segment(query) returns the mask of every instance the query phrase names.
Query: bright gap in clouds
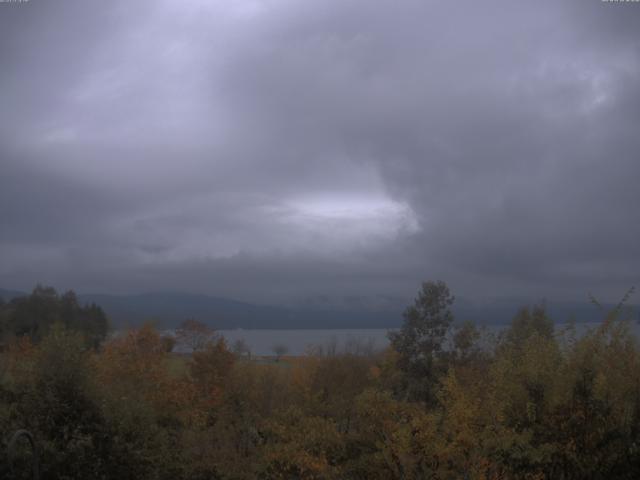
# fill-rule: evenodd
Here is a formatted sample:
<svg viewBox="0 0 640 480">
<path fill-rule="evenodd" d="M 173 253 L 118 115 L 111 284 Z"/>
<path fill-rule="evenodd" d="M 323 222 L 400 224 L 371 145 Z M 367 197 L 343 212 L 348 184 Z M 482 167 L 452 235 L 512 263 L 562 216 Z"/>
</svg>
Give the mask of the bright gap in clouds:
<svg viewBox="0 0 640 480">
<path fill-rule="evenodd" d="M 420 228 L 416 215 L 408 205 L 375 192 L 343 193 L 317 193 L 282 200 L 259 196 L 243 205 L 239 198 L 221 208 L 220 199 L 214 195 L 194 198 L 179 208 L 161 208 L 144 216 L 136 215 L 120 227 L 134 235 L 141 261 L 146 262 L 190 260 L 200 258 L 229 258 L 241 254 L 260 256 L 276 254 L 330 257 L 339 252 L 351 255 L 388 244 L 402 236 L 418 232 Z M 211 216 L 216 210 L 221 217 Z M 165 244 L 168 248 L 156 248 Z"/>
<path fill-rule="evenodd" d="M 414 233 L 420 229 L 416 215 L 408 205 L 383 196 L 365 195 L 332 195 L 310 196 L 296 199 L 290 202 L 291 213 L 287 218 L 296 229 L 309 232 L 323 245 L 344 249 L 366 246 L 395 239 L 398 235 Z"/>
<path fill-rule="evenodd" d="M 404 214 L 408 207 L 399 203 L 382 197 L 367 196 L 350 196 L 346 195 L 338 196 L 329 195 L 325 196 L 317 195 L 296 200 L 291 202 L 291 206 L 295 209 L 303 216 L 330 219 L 346 219 L 356 221 L 366 219 L 374 219 L 382 217 L 400 215 Z"/>
</svg>

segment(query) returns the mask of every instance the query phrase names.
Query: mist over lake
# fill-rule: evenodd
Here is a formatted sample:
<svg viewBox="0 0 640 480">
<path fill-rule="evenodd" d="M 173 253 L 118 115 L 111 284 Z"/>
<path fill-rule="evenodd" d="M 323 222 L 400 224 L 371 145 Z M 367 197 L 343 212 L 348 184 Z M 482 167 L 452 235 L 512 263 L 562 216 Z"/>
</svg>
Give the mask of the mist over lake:
<svg viewBox="0 0 640 480">
<path fill-rule="evenodd" d="M 237 340 L 244 340 L 253 355 L 265 356 L 274 354 L 273 347 L 277 345 L 282 345 L 288 348 L 288 355 L 298 356 L 308 354 L 311 348 L 321 346 L 324 350 L 334 348 L 336 352 L 357 349 L 382 350 L 390 344 L 386 333 L 394 329 L 258 329 L 233 329 L 229 330 L 219 330 L 217 333 L 224 337 L 230 348 Z M 597 322 L 575 324 L 576 336 L 580 336 L 589 330 L 597 328 L 601 323 Z M 496 336 L 508 326 L 505 325 L 491 325 L 484 328 L 484 334 L 489 337 Z M 640 335 L 640 324 L 636 322 L 629 322 L 629 327 L 636 337 Z M 557 335 L 568 327 L 569 323 L 557 323 L 555 328 Z M 188 353 L 184 347 L 177 345 L 174 351 Z"/>
</svg>

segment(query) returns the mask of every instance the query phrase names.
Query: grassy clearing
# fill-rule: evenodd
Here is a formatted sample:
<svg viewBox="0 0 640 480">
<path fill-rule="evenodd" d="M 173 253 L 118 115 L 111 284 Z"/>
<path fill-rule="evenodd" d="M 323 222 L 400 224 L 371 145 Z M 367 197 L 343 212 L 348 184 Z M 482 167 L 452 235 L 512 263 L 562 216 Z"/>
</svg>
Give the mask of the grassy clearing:
<svg viewBox="0 0 640 480">
<path fill-rule="evenodd" d="M 187 373 L 188 369 L 188 362 L 190 358 L 190 354 L 182 354 L 172 353 L 167 356 L 166 363 L 167 369 L 169 373 L 172 377 L 178 377 L 183 375 Z"/>
</svg>

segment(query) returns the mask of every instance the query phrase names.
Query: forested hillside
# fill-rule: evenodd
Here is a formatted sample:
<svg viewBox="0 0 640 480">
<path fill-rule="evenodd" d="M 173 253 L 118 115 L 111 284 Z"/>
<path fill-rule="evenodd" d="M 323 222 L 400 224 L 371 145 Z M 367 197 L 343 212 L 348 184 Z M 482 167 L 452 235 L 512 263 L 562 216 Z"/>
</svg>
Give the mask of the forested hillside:
<svg viewBox="0 0 640 480">
<path fill-rule="evenodd" d="M 16 429 L 28 429 L 38 442 L 43 478 L 170 479 L 630 479 L 640 476 L 640 348 L 625 319 L 629 314 L 623 302 L 610 312 L 603 312 L 600 326 L 578 337 L 570 327 L 558 332 L 542 307 L 523 308 L 499 337 L 491 338 L 471 324 L 454 328 L 451 310 L 454 299 L 444 282 L 425 282 L 413 305 L 405 311 L 403 328 L 390 335 L 391 347 L 379 354 L 356 349 L 339 353 L 320 348 L 306 358 L 256 359 L 239 350 L 233 352 L 223 339 L 194 324 L 177 333 L 192 337 L 192 355 L 171 354 L 171 344 L 149 325 L 97 344 L 94 330 L 83 327 L 99 309 L 78 310 L 71 298 L 50 296 L 45 289 L 38 292 L 41 310 L 34 310 L 33 298 L 4 307 L 4 330 L 28 304 L 35 324 L 27 322 L 9 338 L 0 363 L 0 429 L 6 442 Z M 24 448 L 10 463 L 6 446 L 0 449 L 1 478 L 30 478 L 31 454 Z"/>
<path fill-rule="evenodd" d="M 73 294 L 79 305 L 99 305 L 109 319 L 111 327 L 115 330 L 138 326 L 152 320 L 159 328 L 175 328 L 186 318 L 194 318 L 216 329 L 313 329 L 398 328 L 402 322 L 402 310 L 407 301 L 378 295 L 329 299 L 324 297 L 290 305 L 262 305 L 213 296 L 170 292 L 120 295 L 108 294 Z M 452 308 L 457 322 L 472 321 L 481 325 L 507 325 L 524 301 L 517 298 L 504 298 L 475 302 L 458 297 Z M 580 323 L 593 323 L 601 320 L 601 313 L 586 301 L 579 302 L 545 299 L 545 309 L 555 322 L 564 323 L 572 319 Z M 0 289 L 0 302 L 28 296 L 25 292 Z M 602 305 L 606 309 L 613 309 L 616 305 Z M 637 313 L 639 305 L 634 305 Z"/>
</svg>

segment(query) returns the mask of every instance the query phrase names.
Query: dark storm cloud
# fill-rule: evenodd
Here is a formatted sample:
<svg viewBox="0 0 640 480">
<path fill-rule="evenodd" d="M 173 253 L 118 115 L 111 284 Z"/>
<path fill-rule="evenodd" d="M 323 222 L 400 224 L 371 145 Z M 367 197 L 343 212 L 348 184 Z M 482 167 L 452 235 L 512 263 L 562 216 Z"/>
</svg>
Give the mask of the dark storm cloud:
<svg viewBox="0 0 640 480">
<path fill-rule="evenodd" d="M 640 262 L 638 207 L 640 168 L 640 6 L 600 2 L 380 2 L 350 1 L 300 2 L 281 0 L 226 2 L 32 2 L 0 5 L 0 140 L 1 178 L 0 285 L 25 288 L 38 280 L 90 291 L 188 290 L 265 301 L 282 301 L 312 295 L 411 295 L 422 278 L 446 278 L 461 296 L 582 296 L 588 290 L 616 296 L 637 279 Z"/>
</svg>

